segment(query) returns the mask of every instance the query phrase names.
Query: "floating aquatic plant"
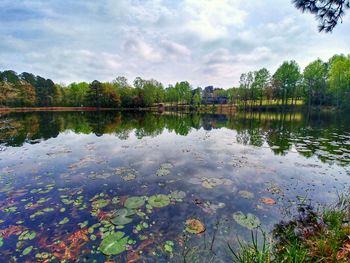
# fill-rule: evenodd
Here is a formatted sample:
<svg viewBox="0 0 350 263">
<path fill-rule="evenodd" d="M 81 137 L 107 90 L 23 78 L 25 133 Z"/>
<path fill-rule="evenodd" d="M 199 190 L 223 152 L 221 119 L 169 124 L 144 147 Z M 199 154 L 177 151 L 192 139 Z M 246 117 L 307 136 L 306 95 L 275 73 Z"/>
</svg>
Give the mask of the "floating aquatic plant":
<svg viewBox="0 0 350 263">
<path fill-rule="evenodd" d="M 251 230 L 260 226 L 260 221 L 258 217 L 253 214 L 249 213 L 245 214 L 243 212 L 239 211 L 233 214 L 233 218 L 238 224 Z"/>
<path fill-rule="evenodd" d="M 238 193 L 241 197 L 246 199 L 250 199 L 254 198 L 254 193 L 248 191 L 242 190 L 243 191 L 239 191 Z"/>
<path fill-rule="evenodd" d="M 174 166 L 170 163 L 164 163 L 162 164 L 161 164 L 160 168 L 157 170 L 156 175 L 160 177 L 166 176 L 170 174 L 170 169 Z"/>
<path fill-rule="evenodd" d="M 114 225 L 124 225 L 128 224 L 133 221 L 132 217 L 135 213 L 135 211 L 125 208 L 123 208 L 118 210 L 113 214 L 112 220 L 111 218 L 110 222 Z"/>
<path fill-rule="evenodd" d="M 24 256 L 27 255 L 32 251 L 33 247 L 34 246 L 30 246 L 26 248 L 25 248 L 22 253 Z"/>
<path fill-rule="evenodd" d="M 37 232 L 33 231 L 26 230 L 22 232 L 18 239 L 19 240 L 32 240 L 36 237 L 36 233 Z"/>
<path fill-rule="evenodd" d="M 170 254 L 174 253 L 173 252 L 174 242 L 172 241 L 167 240 L 164 245 L 164 251 Z"/>
<path fill-rule="evenodd" d="M 130 197 L 125 201 L 124 206 L 129 209 L 137 209 L 141 207 L 145 204 L 145 198 L 143 197 L 136 196 L 134 197 Z"/>
<path fill-rule="evenodd" d="M 158 208 L 164 207 L 170 204 L 170 199 L 168 195 L 160 194 L 156 195 L 154 195 L 150 197 L 149 196 L 148 202 L 150 206 Z"/>
<path fill-rule="evenodd" d="M 94 201 L 93 200 L 92 207 L 95 209 L 99 209 L 107 206 L 110 202 L 110 200 L 106 199 L 98 199 Z"/>
<path fill-rule="evenodd" d="M 171 191 L 170 197 L 171 199 L 179 202 L 184 201 L 182 200 L 186 197 L 186 193 L 183 191 L 173 191 L 172 193 Z"/>
<path fill-rule="evenodd" d="M 192 234 L 200 234 L 204 232 L 205 232 L 206 229 L 204 225 L 200 220 L 196 219 L 188 219 L 185 224 L 186 226 L 185 230 L 188 232 Z"/>
<path fill-rule="evenodd" d="M 104 254 L 109 256 L 110 255 L 117 255 L 125 251 L 128 243 L 128 237 L 124 235 L 126 234 L 124 233 L 119 231 L 110 234 L 104 237 L 99 247 L 99 250 Z"/>
</svg>

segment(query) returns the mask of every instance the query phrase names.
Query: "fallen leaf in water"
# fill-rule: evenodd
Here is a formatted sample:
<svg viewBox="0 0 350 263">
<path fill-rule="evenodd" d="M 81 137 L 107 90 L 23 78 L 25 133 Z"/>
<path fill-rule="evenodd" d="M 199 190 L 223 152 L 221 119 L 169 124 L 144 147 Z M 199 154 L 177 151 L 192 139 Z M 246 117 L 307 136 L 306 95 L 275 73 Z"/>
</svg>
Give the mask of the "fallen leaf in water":
<svg viewBox="0 0 350 263">
<path fill-rule="evenodd" d="M 203 223 L 197 219 L 187 219 L 185 225 L 186 223 L 186 231 L 193 234 L 200 234 L 204 232 L 205 232 L 206 229 Z"/>
<path fill-rule="evenodd" d="M 266 197 L 264 197 L 260 199 L 261 202 L 268 205 L 272 205 L 276 204 L 276 201 L 274 199 Z"/>
</svg>

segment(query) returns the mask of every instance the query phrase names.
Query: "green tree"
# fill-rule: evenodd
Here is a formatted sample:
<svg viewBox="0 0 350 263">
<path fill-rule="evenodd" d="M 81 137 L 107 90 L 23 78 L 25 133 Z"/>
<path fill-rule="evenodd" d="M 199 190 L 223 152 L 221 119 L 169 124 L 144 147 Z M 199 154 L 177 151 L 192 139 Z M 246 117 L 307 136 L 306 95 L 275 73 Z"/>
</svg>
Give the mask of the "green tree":
<svg viewBox="0 0 350 263">
<path fill-rule="evenodd" d="M 192 105 L 197 108 L 200 107 L 202 99 L 201 96 L 201 88 L 198 88 L 194 90 L 193 91 Z"/>
<path fill-rule="evenodd" d="M 89 106 L 97 107 L 101 107 L 101 105 L 103 94 L 103 87 L 102 83 L 96 80 L 94 80 L 89 86 L 89 88 L 86 94 L 86 101 Z"/>
<path fill-rule="evenodd" d="M 254 80 L 252 86 L 255 91 L 254 93 L 256 94 L 254 98 L 259 98 L 260 100 L 260 106 L 262 106 L 262 103 L 267 86 L 268 87 L 270 80 L 271 77 L 269 71 L 265 68 L 263 68 L 255 72 L 254 73 Z"/>
<path fill-rule="evenodd" d="M 292 106 L 297 93 L 297 88 L 300 82 L 301 78 L 300 70 L 298 64 L 293 60 L 288 62 L 284 62 L 277 70 L 273 76 L 274 81 L 275 79 L 275 84 L 280 91 L 281 89 L 281 95 L 282 103 L 283 105 L 287 105 L 288 101 L 288 97 L 292 99 Z"/>
<path fill-rule="evenodd" d="M 318 104 L 320 107 L 325 99 L 327 84 L 327 75 L 328 73 L 327 66 L 322 60 L 318 59 L 305 67 L 303 74 L 303 80 L 304 94 L 305 98 L 308 103 L 308 109 L 314 104 Z"/>
<path fill-rule="evenodd" d="M 349 98 L 350 90 L 350 56 L 340 55 L 334 55 L 330 60 L 329 79 L 330 91 L 333 95 L 335 102 L 336 107 L 344 106 L 348 106 L 349 101 L 350 97 Z"/>
</svg>

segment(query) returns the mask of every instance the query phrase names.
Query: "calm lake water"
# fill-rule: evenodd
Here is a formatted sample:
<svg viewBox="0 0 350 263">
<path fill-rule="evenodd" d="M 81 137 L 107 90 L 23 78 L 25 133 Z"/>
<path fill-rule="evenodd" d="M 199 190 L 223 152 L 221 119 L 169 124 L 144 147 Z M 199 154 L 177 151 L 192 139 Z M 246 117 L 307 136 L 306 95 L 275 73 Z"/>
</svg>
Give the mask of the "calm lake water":
<svg viewBox="0 0 350 263">
<path fill-rule="evenodd" d="M 216 115 L 204 115 L 102 112 L 42 112 L 1 114 L 0 119 L 0 261 L 39 262 L 105 262 L 186 262 L 221 262 L 228 262 L 230 258 L 226 242 L 237 248 L 237 237 L 249 240 L 251 229 L 260 225 L 263 230 L 270 231 L 276 223 L 290 218 L 296 203 L 311 202 L 315 204 L 326 204 L 336 200 L 338 192 L 348 191 L 350 181 L 350 119 L 344 115 L 338 116 L 333 114 L 309 116 L 299 113 L 278 114 L 274 113 L 239 113 L 234 116 Z"/>
</svg>

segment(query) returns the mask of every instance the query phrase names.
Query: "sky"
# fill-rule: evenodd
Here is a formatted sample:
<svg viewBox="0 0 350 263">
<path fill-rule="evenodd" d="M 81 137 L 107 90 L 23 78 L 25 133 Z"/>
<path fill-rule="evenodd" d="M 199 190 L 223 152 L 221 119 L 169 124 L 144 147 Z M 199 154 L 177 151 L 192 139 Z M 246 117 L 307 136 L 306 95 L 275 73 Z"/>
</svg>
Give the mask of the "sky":
<svg viewBox="0 0 350 263">
<path fill-rule="evenodd" d="M 345 15 L 343 23 L 338 25 L 331 34 L 319 33 L 317 27 L 318 23 L 311 14 L 303 14 L 292 5 L 291 0 L 97 0 L 0 0 L 0 70 L 11 69 L 19 73 L 26 71 L 63 83 L 98 80 L 103 81 L 111 81 L 118 76 L 126 76 L 131 84 L 137 75 L 145 79 L 154 78 L 166 85 L 185 80 L 190 82 L 194 87 L 213 85 L 217 87 L 227 88 L 238 85 L 240 74 L 265 67 L 273 73 L 283 61 L 295 59 L 302 69 L 310 62 L 318 58 L 328 60 L 332 55 L 340 53 L 350 54 L 350 14 Z"/>
</svg>

